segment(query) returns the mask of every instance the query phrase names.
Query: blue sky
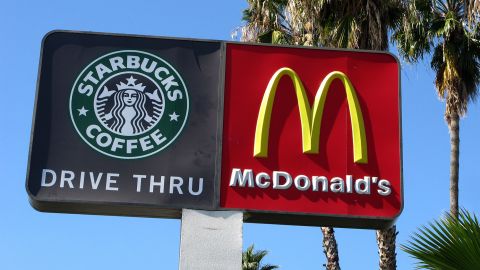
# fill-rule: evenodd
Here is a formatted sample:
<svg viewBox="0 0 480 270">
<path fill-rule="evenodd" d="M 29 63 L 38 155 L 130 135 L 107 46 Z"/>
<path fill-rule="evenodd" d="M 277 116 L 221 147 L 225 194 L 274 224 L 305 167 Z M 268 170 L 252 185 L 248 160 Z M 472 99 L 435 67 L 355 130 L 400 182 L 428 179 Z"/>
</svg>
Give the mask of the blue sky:
<svg viewBox="0 0 480 270">
<path fill-rule="evenodd" d="M 0 269 L 155 269 L 176 269 L 178 265 L 180 230 L 180 220 L 39 213 L 30 207 L 24 187 L 31 122 L 41 40 L 44 34 L 53 29 L 61 29 L 230 40 L 231 32 L 241 24 L 241 12 L 247 6 L 244 0 L 218 1 L 43 1 L 3 0 L 0 12 L 0 76 L 2 88 L 0 102 L 0 214 Z M 430 69 L 427 58 L 425 63 L 402 65 L 402 81 L 405 208 L 398 221 L 398 243 L 404 243 L 417 227 L 440 216 L 442 212 L 448 210 L 449 136 L 447 127 L 443 119 L 444 107 L 435 94 L 433 86 L 434 75 Z M 324 261 L 320 228 L 314 227 L 244 224 L 244 248 L 254 242 L 257 248 L 270 250 L 265 261 L 279 265 L 284 269 L 320 269 Z M 470 210 L 480 214 L 478 155 L 480 144 L 477 138 L 480 131 L 480 105 L 471 103 L 467 117 L 461 120 L 460 204 Z M 376 269 L 378 259 L 374 230 L 336 229 L 342 269 Z M 412 269 L 414 261 L 397 248 L 399 269 Z"/>
</svg>

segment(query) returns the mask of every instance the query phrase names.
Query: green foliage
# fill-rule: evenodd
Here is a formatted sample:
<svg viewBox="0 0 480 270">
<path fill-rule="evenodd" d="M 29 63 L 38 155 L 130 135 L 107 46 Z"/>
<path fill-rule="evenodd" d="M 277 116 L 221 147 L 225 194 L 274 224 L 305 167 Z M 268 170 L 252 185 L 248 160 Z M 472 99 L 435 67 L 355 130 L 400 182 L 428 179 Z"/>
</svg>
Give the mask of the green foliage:
<svg viewBox="0 0 480 270">
<path fill-rule="evenodd" d="M 247 0 L 249 6 L 243 13 L 243 20 L 247 23 L 242 29 L 242 40 L 247 41 L 282 44 L 352 48 L 359 49 L 386 50 L 388 46 L 388 32 L 399 26 L 403 12 L 402 0 L 384 0 L 380 1 L 362 0 Z"/>
<path fill-rule="evenodd" d="M 401 249 L 409 254 L 418 260 L 417 269 L 454 270 L 476 270 L 480 269 L 480 225 L 476 216 L 471 214 L 465 210 L 461 210 L 458 218 L 454 217 L 449 214 L 445 214 L 445 216 L 438 221 L 431 222 L 428 226 L 423 226 L 412 238 L 406 245 L 402 245 Z"/>
<path fill-rule="evenodd" d="M 359 49 L 384 50 L 388 49 L 388 32 L 398 27 L 400 23 L 403 12 L 403 6 L 401 0 L 387 0 L 377 1 L 355 0 L 317 0 L 320 11 L 319 25 L 323 28 L 323 33 L 320 38 L 320 43 L 326 46 L 335 47 Z"/>
<path fill-rule="evenodd" d="M 242 19 L 247 23 L 242 29 L 242 40 L 256 42 L 280 44 L 288 44 L 290 41 L 289 27 L 286 23 L 285 14 L 285 10 L 288 0 L 247 0 L 249 7 L 243 11 L 243 15 Z"/>
<path fill-rule="evenodd" d="M 254 246 L 253 244 L 247 248 L 247 250 L 242 253 L 242 270 L 271 270 L 276 269 L 279 267 L 275 265 L 270 265 L 268 264 L 262 265 L 262 262 L 263 258 L 269 253 L 266 250 L 254 251 Z"/>
<path fill-rule="evenodd" d="M 433 46 L 433 31 L 431 31 L 432 13 L 431 1 L 427 0 L 416 0 L 408 2 L 405 7 L 405 16 L 402 21 L 401 27 L 396 31 L 394 32 L 393 37 L 397 44 L 400 55 L 409 62 L 415 62 L 423 58 L 424 55 L 429 53 Z"/>
<path fill-rule="evenodd" d="M 446 100 L 446 110 L 445 115 L 448 122 L 452 114 L 461 116 L 466 113 L 468 103 L 476 98 L 480 81 L 480 18 L 477 16 L 473 24 L 469 19 L 468 14 L 465 10 L 469 8 L 463 0 L 412 0 L 404 2 L 405 14 L 400 25 L 394 33 L 393 38 L 396 42 L 400 55 L 409 62 L 416 62 L 433 51 L 431 66 L 436 73 L 435 84 L 439 97 Z"/>
<path fill-rule="evenodd" d="M 279 44 L 289 44 L 289 39 L 288 35 L 286 35 L 281 31 L 271 30 L 258 36 L 258 41 L 262 43 Z"/>
</svg>

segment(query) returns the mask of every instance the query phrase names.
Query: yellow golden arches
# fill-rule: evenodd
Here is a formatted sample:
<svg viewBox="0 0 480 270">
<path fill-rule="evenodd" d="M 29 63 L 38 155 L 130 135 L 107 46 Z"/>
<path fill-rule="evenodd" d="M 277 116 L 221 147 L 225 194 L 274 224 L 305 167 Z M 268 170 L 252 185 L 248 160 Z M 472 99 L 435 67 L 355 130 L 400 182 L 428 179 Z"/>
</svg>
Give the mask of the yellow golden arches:
<svg viewBox="0 0 480 270">
<path fill-rule="evenodd" d="M 311 134 L 311 109 L 302 83 L 298 75 L 291 68 L 281 68 L 273 75 L 268 84 L 261 104 L 256 126 L 254 148 L 254 157 L 267 157 L 268 153 L 268 143 L 271 113 L 278 84 L 280 80 L 284 75 L 288 75 L 292 80 L 297 98 L 298 106 L 301 120 L 302 134 L 303 149 L 311 149 L 311 141 L 312 143 Z"/>
<path fill-rule="evenodd" d="M 330 73 L 325 77 L 320 85 L 315 97 L 312 111 L 303 85 L 298 75 L 291 68 L 281 68 L 275 72 L 268 84 L 263 97 L 258 116 L 255 134 L 254 149 L 254 157 L 268 157 L 268 146 L 270 122 L 273 105 L 278 84 L 280 80 L 284 75 L 288 75 L 294 84 L 294 88 L 297 99 L 300 116 L 302 131 L 302 144 L 304 153 L 318 153 L 319 147 L 320 130 L 324 107 L 328 91 L 332 82 L 336 79 L 340 79 L 345 87 L 346 94 L 350 115 L 353 138 L 354 158 L 355 163 L 368 163 L 367 145 L 363 117 L 360 105 L 354 88 L 347 76 L 343 73 L 338 71 L 334 71 Z"/>
</svg>

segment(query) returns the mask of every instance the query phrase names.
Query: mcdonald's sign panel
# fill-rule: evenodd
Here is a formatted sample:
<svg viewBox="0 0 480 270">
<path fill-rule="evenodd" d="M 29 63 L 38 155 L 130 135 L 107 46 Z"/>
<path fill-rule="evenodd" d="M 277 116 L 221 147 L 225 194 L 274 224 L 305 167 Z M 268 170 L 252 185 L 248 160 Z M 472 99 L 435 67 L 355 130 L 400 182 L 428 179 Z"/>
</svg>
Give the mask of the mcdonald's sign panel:
<svg viewBox="0 0 480 270">
<path fill-rule="evenodd" d="M 220 207 L 224 209 L 240 209 L 245 210 L 247 222 L 375 228 L 390 226 L 401 212 L 403 207 L 399 64 L 396 58 L 387 53 L 247 45 L 227 43 L 226 53 L 221 182 L 220 187 Z"/>
</svg>

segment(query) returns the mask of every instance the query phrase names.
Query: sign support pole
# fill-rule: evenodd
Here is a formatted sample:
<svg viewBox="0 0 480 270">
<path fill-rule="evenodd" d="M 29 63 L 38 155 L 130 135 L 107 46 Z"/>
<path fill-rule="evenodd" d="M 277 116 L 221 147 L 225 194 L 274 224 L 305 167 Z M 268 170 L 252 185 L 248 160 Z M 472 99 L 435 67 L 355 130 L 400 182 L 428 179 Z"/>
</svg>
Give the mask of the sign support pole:
<svg viewBox="0 0 480 270">
<path fill-rule="evenodd" d="M 242 261 L 242 244 L 243 236 L 242 232 L 243 222 L 243 213 L 239 211 L 205 211 L 199 210 L 183 209 L 182 212 L 179 270 L 202 269 L 235 270 L 240 270 Z"/>
</svg>

